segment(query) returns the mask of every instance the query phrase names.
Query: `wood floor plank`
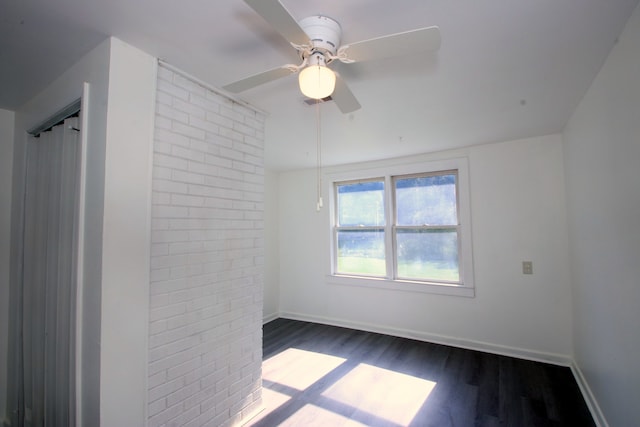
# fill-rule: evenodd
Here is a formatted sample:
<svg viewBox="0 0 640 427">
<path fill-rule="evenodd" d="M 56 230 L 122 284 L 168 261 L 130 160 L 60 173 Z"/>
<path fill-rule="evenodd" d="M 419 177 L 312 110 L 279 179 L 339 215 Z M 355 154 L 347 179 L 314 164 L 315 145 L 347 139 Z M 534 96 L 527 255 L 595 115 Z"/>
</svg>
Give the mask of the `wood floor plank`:
<svg viewBox="0 0 640 427">
<path fill-rule="evenodd" d="M 334 426 L 416 427 L 573 426 L 595 426 L 584 400 L 569 368 L 351 329 L 284 319 L 277 319 L 263 326 L 263 393 L 266 409 L 246 425 L 258 427 L 287 426 Z"/>
</svg>

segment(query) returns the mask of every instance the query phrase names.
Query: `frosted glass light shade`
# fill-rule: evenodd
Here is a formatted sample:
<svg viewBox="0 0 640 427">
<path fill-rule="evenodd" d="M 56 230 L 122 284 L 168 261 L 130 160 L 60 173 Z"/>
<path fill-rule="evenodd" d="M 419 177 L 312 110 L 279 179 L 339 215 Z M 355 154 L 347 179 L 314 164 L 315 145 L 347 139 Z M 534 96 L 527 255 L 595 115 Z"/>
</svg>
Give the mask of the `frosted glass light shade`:
<svg viewBox="0 0 640 427">
<path fill-rule="evenodd" d="M 299 84 L 301 92 L 306 96 L 313 99 L 322 99 L 327 97 L 332 94 L 335 88 L 336 77 L 334 72 L 325 66 L 321 65 L 310 65 L 302 70 L 299 74 Z"/>
</svg>

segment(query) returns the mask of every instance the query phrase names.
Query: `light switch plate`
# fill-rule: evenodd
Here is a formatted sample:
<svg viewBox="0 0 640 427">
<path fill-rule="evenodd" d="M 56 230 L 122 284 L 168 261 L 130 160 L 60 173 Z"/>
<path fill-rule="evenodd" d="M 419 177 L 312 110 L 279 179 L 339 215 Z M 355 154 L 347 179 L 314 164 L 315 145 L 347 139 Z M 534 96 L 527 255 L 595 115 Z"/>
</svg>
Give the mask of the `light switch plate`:
<svg viewBox="0 0 640 427">
<path fill-rule="evenodd" d="M 523 274 L 533 274 L 533 270 L 532 261 L 523 261 L 522 264 L 522 270 Z"/>
</svg>

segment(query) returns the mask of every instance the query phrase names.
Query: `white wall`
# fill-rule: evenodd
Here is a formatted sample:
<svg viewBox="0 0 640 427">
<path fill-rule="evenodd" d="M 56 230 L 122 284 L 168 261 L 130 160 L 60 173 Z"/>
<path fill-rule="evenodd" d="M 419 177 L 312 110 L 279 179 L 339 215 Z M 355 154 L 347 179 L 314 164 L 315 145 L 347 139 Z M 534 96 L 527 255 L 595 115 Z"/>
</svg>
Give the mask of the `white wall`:
<svg viewBox="0 0 640 427">
<path fill-rule="evenodd" d="M 636 8 L 599 74 L 569 122 L 564 135 L 565 160 L 572 273 L 575 359 L 582 374 L 609 424 L 613 426 L 640 425 L 640 370 L 638 366 L 640 351 L 640 308 L 640 169 L 637 164 L 640 159 L 640 8 Z"/>
<path fill-rule="evenodd" d="M 389 164 L 465 156 L 469 157 L 472 225 L 476 294 L 475 298 L 404 292 L 329 284 L 325 277 L 329 271 L 329 213 L 326 207 L 318 214 L 315 209 L 315 169 L 281 173 L 279 182 L 280 276 L 280 308 L 282 316 L 350 326 L 538 359 L 567 363 L 572 353 L 570 292 L 562 149 L 560 135 L 544 137 L 487 145 L 461 150 L 387 161 L 325 169 L 325 173 Z M 533 260 L 534 275 L 524 276 L 521 270 L 522 260 Z"/>
<path fill-rule="evenodd" d="M 79 394 L 83 425 L 143 425 L 145 420 L 147 336 L 149 257 L 150 160 L 154 106 L 155 60 L 150 56 L 115 39 L 108 39 L 83 58 L 42 92 L 16 111 L 14 166 L 14 189 L 22 187 L 24 135 L 27 130 L 82 96 L 84 81 L 90 84 L 87 108 L 81 113 L 87 116 L 88 125 L 83 131 L 87 138 L 87 158 L 85 232 L 82 330 L 82 387 Z M 13 201 L 14 221 L 21 216 L 20 198 L 14 192 Z M 12 260 L 17 260 L 19 248 L 12 252 Z M 12 229 L 19 230 L 19 224 L 14 223 Z"/>
<path fill-rule="evenodd" d="M 0 109 L 0 426 L 5 419 L 7 392 L 7 369 L 9 312 L 9 283 L 10 249 L 11 209 L 11 199 L 14 121 L 14 112 Z"/>
<path fill-rule="evenodd" d="M 263 306 L 263 317 L 265 321 L 272 320 L 278 316 L 279 310 L 279 300 L 280 296 L 279 287 L 280 274 L 279 263 L 279 218 L 278 186 L 279 178 L 278 173 L 270 171 L 265 171 L 265 231 L 265 246 L 266 250 L 265 257 L 264 301 Z"/>
<path fill-rule="evenodd" d="M 151 56 L 114 38 L 111 42 L 104 176 L 104 207 L 102 255 L 100 387 L 100 418 L 102 426 L 144 425 L 146 421 L 146 395 L 147 383 L 150 249 L 151 173 L 157 61 Z"/>
</svg>

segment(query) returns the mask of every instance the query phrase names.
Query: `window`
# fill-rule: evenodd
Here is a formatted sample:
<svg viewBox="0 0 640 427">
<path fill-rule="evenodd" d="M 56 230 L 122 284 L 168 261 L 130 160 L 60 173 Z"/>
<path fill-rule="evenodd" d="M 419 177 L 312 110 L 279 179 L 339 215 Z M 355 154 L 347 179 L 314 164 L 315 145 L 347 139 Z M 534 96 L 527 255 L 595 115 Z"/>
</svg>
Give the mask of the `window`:
<svg viewBox="0 0 640 427">
<path fill-rule="evenodd" d="M 393 199 L 395 218 L 393 229 L 396 278 L 459 283 L 458 240 L 457 188 L 457 171 L 442 172 L 412 176 L 392 177 L 394 193 Z"/>
<path fill-rule="evenodd" d="M 342 179 L 338 176 L 332 177 L 332 238 L 332 281 L 341 283 L 473 296 L 473 288 L 470 238 L 466 159 L 456 159 L 427 164 L 398 167 L 383 171 L 370 171 L 359 178 Z"/>
<path fill-rule="evenodd" d="M 337 259 L 336 272 L 340 274 L 349 274 L 382 277 L 386 276 L 385 233 L 386 217 L 384 204 L 384 180 L 373 180 L 372 181 L 340 183 L 336 184 L 338 218 L 336 227 L 337 251 Z"/>
</svg>

